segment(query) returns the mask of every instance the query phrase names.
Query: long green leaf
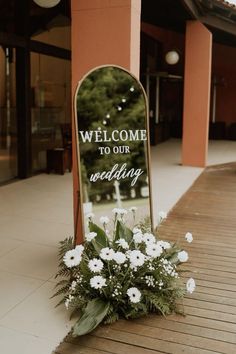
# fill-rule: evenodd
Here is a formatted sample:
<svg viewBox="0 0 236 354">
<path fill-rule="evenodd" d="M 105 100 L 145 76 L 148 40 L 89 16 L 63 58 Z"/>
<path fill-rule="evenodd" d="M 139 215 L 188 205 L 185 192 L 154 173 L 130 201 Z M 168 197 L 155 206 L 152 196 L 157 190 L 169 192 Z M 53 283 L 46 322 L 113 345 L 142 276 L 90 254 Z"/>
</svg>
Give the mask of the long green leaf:
<svg viewBox="0 0 236 354">
<path fill-rule="evenodd" d="M 99 254 L 102 248 L 104 248 L 108 246 L 109 245 L 109 241 L 105 232 L 105 231 L 95 224 L 91 222 L 89 224 L 89 228 L 90 232 L 96 232 L 97 234 L 97 236 L 92 240 L 92 244 L 97 252 Z"/>
<path fill-rule="evenodd" d="M 131 230 L 125 226 L 122 222 L 118 220 L 117 222 L 116 229 L 115 240 L 119 240 L 117 239 L 123 238 L 129 243 L 131 242 L 133 234 Z"/>
<path fill-rule="evenodd" d="M 105 302 L 98 298 L 97 298 L 88 302 L 88 303 L 85 309 L 83 310 L 82 315 L 75 325 L 74 325 L 72 334 L 74 337 L 84 335 L 90 332 L 96 328 L 102 321 L 107 314 L 109 310 L 110 303 L 109 302 Z"/>
</svg>

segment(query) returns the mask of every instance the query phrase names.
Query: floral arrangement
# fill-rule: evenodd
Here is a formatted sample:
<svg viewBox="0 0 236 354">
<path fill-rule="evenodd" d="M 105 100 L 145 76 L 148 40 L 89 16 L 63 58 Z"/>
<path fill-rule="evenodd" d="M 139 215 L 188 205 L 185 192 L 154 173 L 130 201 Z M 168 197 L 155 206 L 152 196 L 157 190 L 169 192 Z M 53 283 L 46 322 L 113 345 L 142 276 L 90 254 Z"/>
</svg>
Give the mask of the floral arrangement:
<svg viewBox="0 0 236 354">
<path fill-rule="evenodd" d="M 59 255 L 60 261 L 58 276 L 67 277 L 57 284 L 58 290 L 53 296 L 64 294 L 59 304 L 65 303 L 66 308 L 71 310 L 73 314 L 79 312 L 80 316 L 72 331 L 73 336 L 79 336 L 90 332 L 97 327 L 99 323 L 111 323 L 122 317 L 127 319 L 134 318 L 153 312 L 165 315 L 177 310 L 177 300 L 183 297 L 187 292 L 192 293 L 195 288 L 195 281 L 191 277 L 184 287 L 180 279 L 179 265 L 188 260 L 188 253 L 177 246 L 166 241 L 160 240 L 151 232 L 149 224 L 146 222 L 131 229 L 126 226 L 124 220 L 127 210 L 117 208 L 113 210 L 114 216 L 114 227 L 111 235 L 106 228 L 109 222 L 108 217 L 101 217 L 100 221 L 104 228 L 101 228 L 93 222 L 93 214 L 87 215 L 89 232 L 85 236 L 85 242 L 81 245 L 74 246 L 72 238 L 68 238 L 61 242 Z M 188 233 L 184 236 L 188 242 L 192 242 L 192 234 Z M 136 208 L 132 207 L 131 211 L 134 217 Z M 163 213 L 159 216 L 163 219 L 167 216 Z"/>
</svg>

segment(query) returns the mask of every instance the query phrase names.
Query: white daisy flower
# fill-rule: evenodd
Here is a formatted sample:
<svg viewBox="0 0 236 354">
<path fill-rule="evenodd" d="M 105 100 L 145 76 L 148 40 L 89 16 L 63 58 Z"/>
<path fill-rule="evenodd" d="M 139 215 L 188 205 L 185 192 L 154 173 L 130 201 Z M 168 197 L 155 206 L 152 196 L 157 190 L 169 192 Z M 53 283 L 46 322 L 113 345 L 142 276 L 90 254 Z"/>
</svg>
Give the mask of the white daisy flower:
<svg viewBox="0 0 236 354">
<path fill-rule="evenodd" d="M 179 261 L 182 262 L 186 262 L 188 259 L 188 253 L 185 251 L 181 251 L 179 252 L 178 252 L 177 256 Z"/>
<path fill-rule="evenodd" d="M 127 210 L 122 208 L 114 208 L 112 211 L 114 214 L 125 215 L 127 214 Z"/>
<path fill-rule="evenodd" d="M 111 213 L 118 214 L 120 209 L 118 208 L 115 208 L 111 211 L 113 212 Z"/>
<path fill-rule="evenodd" d="M 63 260 L 65 264 L 68 268 L 71 268 L 80 264 L 81 260 L 81 255 L 75 250 L 77 249 L 73 249 L 66 252 L 63 258 Z"/>
<path fill-rule="evenodd" d="M 142 233 L 141 229 L 140 229 L 136 227 L 134 227 L 132 231 L 134 233 L 132 234 L 138 233 Z"/>
<path fill-rule="evenodd" d="M 115 252 L 117 253 L 114 253 L 113 259 L 115 260 L 117 264 L 121 264 L 125 263 L 126 259 L 126 255 L 124 253 L 120 252 Z"/>
<path fill-rule="evenodd" d="M 158 246 L 159 245 L 164 249 L 168 249 L 172 246 L 171 245 L 169 242 L 160 240 L 161 241 L 157 241 Z"/>
<path fill-rule="evenodd" d="M 129 300 L 133 303 L 137 303 L 140 302 L 141 297 L 141 293 L 136 287 L 132 287 L 127 290 L 127 295 L 129 296 Z"/>
<path fill-rule="evenodd" d="M 94 216 L 94 213 L 87 213 L 85 216 L 86 218 L 90 220 L 94 218 L 95 214 Z"/>
<path fill-rule="evenodd" d="M 108 247 L 104 247 L 106 248 L 102 248 L 100 252 L 100 257 L 104 260 L 112 260 L 114 256 L 114 250 Z"/>
<path fill-rule="evenodd" d="M 190 243 L 194 240 L 193 239 L 192 233 L 188 232 L 187 232 L 185 236 L 186 241 L 189 243 Z"/>
<path fill-rule="evenodd" d="M 133 206 L 134 207 L 130 207 L 129 210 L 129 211 L 133 212 L 133 213 L 137 211 L 137 207 Z"/>
<path fill-rule="evenodd" d="M 104 264 L 103 263 L 100 259 L 94 258 L 93 259 L 89 261 L 88 265 L 89 269 L 93 272 L 100 272 L 103 268 Z"/>
<path fill-rule="evenodd" d="M 147 255 L 155 258 L 160 256 L 163 251 L 162 247 L 160 245 L 154 244 L 148 244 L 146 248 L 146 253 Z"/>
<path fill-rule="evenodd" d="M 125 239 L 121 238 L 115 242 L 124 249 L 129 249 L 129 246 L 126 240 L 125 242 Z"/>
<path fill-rule="evenodd" d="M 163 211 L 160 211 L 158 215 L 159 215 L 160 221 L 162 221 L 162 220 L 167 218 L 167 213 Z"/>
<path fill-rule="evenodd" d="M 96 289 L 100 289 L 105 286 L 106 286 L 106 279 L 104 277 L 100 276 L 95 276 L 90 279 L 90 285 L 91 287 Z"/>
<path fill-rule="evenodd" d="M 195 282 L 193 278 L 191 278 L 187 281 L 186 286 L 186 288 L 188 293 L 192 294 L 196 287 L 196 286 Z"/>
<path fill-rule="evenodd" d="M 101 222 L 104 226 L 104 223 L 106 226 L 109 222 L 110 221 L 108 217 L 107 216 L 104 216 L 100 217 L 99 221 L 100 219 L 100 224 Z"/>
<path fill-rule="evenodd" d="M 144 233 L 143 238 L 143 240 L 146 244 L 153 243 L 157 240 L 156 239 L 153 234 L 149 233 Z"/>
<path fill-rule="evenodd" d="M 139 233 L 135 233 L 133 236 L 133 239 L 136 244 L 139 244 L 143 242 L 143 235 L 140 231 Z"/>
<path fill-rule="evenodd" d="M 132 264 L 130 264 L 129 268 L 130 266 L 130 270 L 131 268 L 135 273 L 138 269 L 136 268 L 138 267 Z"/>
<path fill-rule="evenodd" d="M 84 248 L 84 246 L 82 245 L 77 245 L 75 248 L 76 252 L 80 255 L 82 255 Z"/>
<path fill-rule="evenodd" d="M 91 242 L 97 235 L 97 233 L 95 232 L 91 232 L 87 234 L 85 234 L 85 237 L 86 241 Z"/>
<path fill-rule="evenodd" d="M 141 251 L 137 250 L 132 250 L 134 251 L 131 251 L 129 256 L 131 264 L 136 267 L 138 266 L 142 266 L 144 264 L 145 260 L 145 256 Z"/>
</svg>

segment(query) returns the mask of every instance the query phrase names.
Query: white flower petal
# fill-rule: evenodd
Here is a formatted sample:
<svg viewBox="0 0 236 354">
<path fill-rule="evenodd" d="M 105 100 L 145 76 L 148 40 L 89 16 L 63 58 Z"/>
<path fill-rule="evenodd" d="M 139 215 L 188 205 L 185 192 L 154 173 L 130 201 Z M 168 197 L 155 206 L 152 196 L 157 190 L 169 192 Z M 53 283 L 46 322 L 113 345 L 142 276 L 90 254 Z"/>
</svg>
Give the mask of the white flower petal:
<svg viewBox="0 0 236 354">
<path fill-rule="evenodd" d="M 159 245 L 164 249 L 168 249 L 172 246 L 171 245 L 169 242 L 160 240 L 161 241 L 157 241 L 158 246 Z"/>
<path fill-rule="evenodd" d="M 186 286 L 187 292 L 191 294 L 195 290 L 196 286 L 195 281 L 193 278 L 191 278 L 187 281 Z"/>
<path fill-rule="evenodd" d="M 179 261 L 182 262 L 186 262 L 188 259 L 188 253 L 185 251 L 181 251 L 179 252 L 178 252 L 177 256 Z"/>
<path fill-rule="evenodd" d="M 138 233 L 142 233 L 141 229 L 140 229 L 136 227 L 134 227 L 132 231 L 134 233 L 132 234 Z"/>
<path fill-rule="evenodd" d="M 193 239 L 192 233 L 188 232 L 187 232 L 185 236 L 186 241 L 189 243 L 190 243 L 194 240 Z"/>
<path fill-rule="evenodd" d="M 93 217 L 95 216 L 94 213 L 88 213 L 84 216 L 89 219 L 95 218 Z"/>
<path fill-rule="evenodd" d="M 100 259 L 95 258 L 91 260 L 90 260 L 88 264 L 89 269 L 93 272 L 100 272 L 103 268 L 104 264 L 103 263 Z"/>
<path fill-rule="evenodd" d="M 125 242 L 125 239 L 121 238 L 115 242 L 124 249 L 129 249 L 129 246 L 126 240 Z"/>
<path fill-rule="evenodd" d="M 110 220 L 109 219 L 107 216 L 101 216 L 103 217 L 99 217 L 101 218 L 99 219 L 101 223 L 101 224 L 105 224 L 105 225 L 109 223 Z"/>
<path fill-rule="evenodd" d="M 160 220 L 162 220 L 167 218 L 167 213 L 163 211 L 161 211 L 160 210 L 159 215 Z"/>
<path fill-rule="evenodd" d="M 82 254 L 84 250 L 84 246 L 82 245 L 77 245 L 75 248 L 75 249 L 79 255 L 83 255 Z"/>
<path fill-rule="evenodd" d="M 134 212 L 138 211 L 137 210 L 137 207 L 133 206 L 134 207 L 130 207 L 129 210 L 129 211 Z"/>
<path fill-rule="evenodd" d="M 136 244 L 139 244 L 143 242 L 143 235 L 140 231 L 139 233 L 135 233 L 133 236 L 133 239 Z"/>
<path fill-rule="evenodd" d="M 95 232 L 91 232 L 87 234 L 85 234 L 85 237 L 86 241 L 91 242 L 97 235 L 97 233 Z"/>
<path fill-rule="evenodd" d="M 65 264 L 68 268 L 71 268 L 80 264 L 81 260 L 81 255 L 75 250 L 77 249 L 73 249 L 66 252 L 63 258 L 63 260 Z"/>
<path fill-rule="evenodd" d="M 147 255 L 155 258 L 160 256 L 163 251 L 162 247 L 160 245 L 154 244 L 148 244 L 146 248 L 146 253 Z"/>
<path fill-rule="evenodd" d="M 133 303 L 137 303 L 140 302 L 141 297 L 141 293 L 136 287 L 132 287 L 127 290 L 127 295 L 129 296 L 129 300 Z"/>
<path fill-rule="evenodd" d="M 143 238 L 143 240 L 146 244 L 153 243 L 157 240 L 156 239 L 154 235 L 150 233 L 144 233 Z"/>
<path fill-rule="evenodd" d="M 115 252 L 117 253 L 114 253 L 113 259 L 115 260 L 117 264 L 121 264 L 125 263 L 126 259 L 126 255 L 124 253 L 120 252 Z"/>
<path fill-rule="evenodd" d="M 114 250 L 108 247 L 104 248 L 102 248 L 100 252 L 100 257 L 104 260 L 112 260 L 114 256 Z"/>
<path fill-rule="evenodd" d="M 142 266 L 144 264 L 145 260 L 145 256 L 141 251 L 137 250 L 134 250 L 130 252 L 129 256 L 131 265 L 135 267 L 140 266 Z"/>
<path fill-rule="evenodd" d="M 96 289 L 100 289 L 105 286 L 106 286 L 106 279 L 104 277 L 100 276 L 95 276 L 90 279 L 90 285 L 91 287 Z"/>
</svg>

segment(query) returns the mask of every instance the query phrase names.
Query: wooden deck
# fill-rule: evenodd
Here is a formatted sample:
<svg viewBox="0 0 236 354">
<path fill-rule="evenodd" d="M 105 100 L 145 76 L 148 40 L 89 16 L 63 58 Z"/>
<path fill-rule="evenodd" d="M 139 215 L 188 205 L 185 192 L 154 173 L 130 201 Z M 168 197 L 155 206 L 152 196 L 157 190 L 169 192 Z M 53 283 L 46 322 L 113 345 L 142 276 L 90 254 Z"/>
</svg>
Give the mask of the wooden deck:
<svg viewBox="0 0 236 354">
<path fill-rule="evenodd" d="M 159 233 L 163 239 L 172 240 L 179 240 L 180 244 L 189 252 L 190 260 L 186 266 L 192 272 L 185 277 L 192 276 L 196 281 L 197 287 L 195 292 L 184 299 L 184 309 L 186 316 L 176 315 L 171 315 L 165 318 L 154 315 L 131 321 L 121 320 L 110 326 L 101 326 L 91 334 L 75 340 L 66 339 L 56 350 L 55 354 L 150 354 L 163 353 L 210 354 L 215 353 L 236 354 L 236 348 L 236 163 L 213 166 L 206 169 L 190 189 L 181 199 L 173 209 L 166 220 L 159 228 Z M 184 236 L 188 231 L 193 233 L 194 241 L 190 244 L 185 245 Z"/>
</svg>

